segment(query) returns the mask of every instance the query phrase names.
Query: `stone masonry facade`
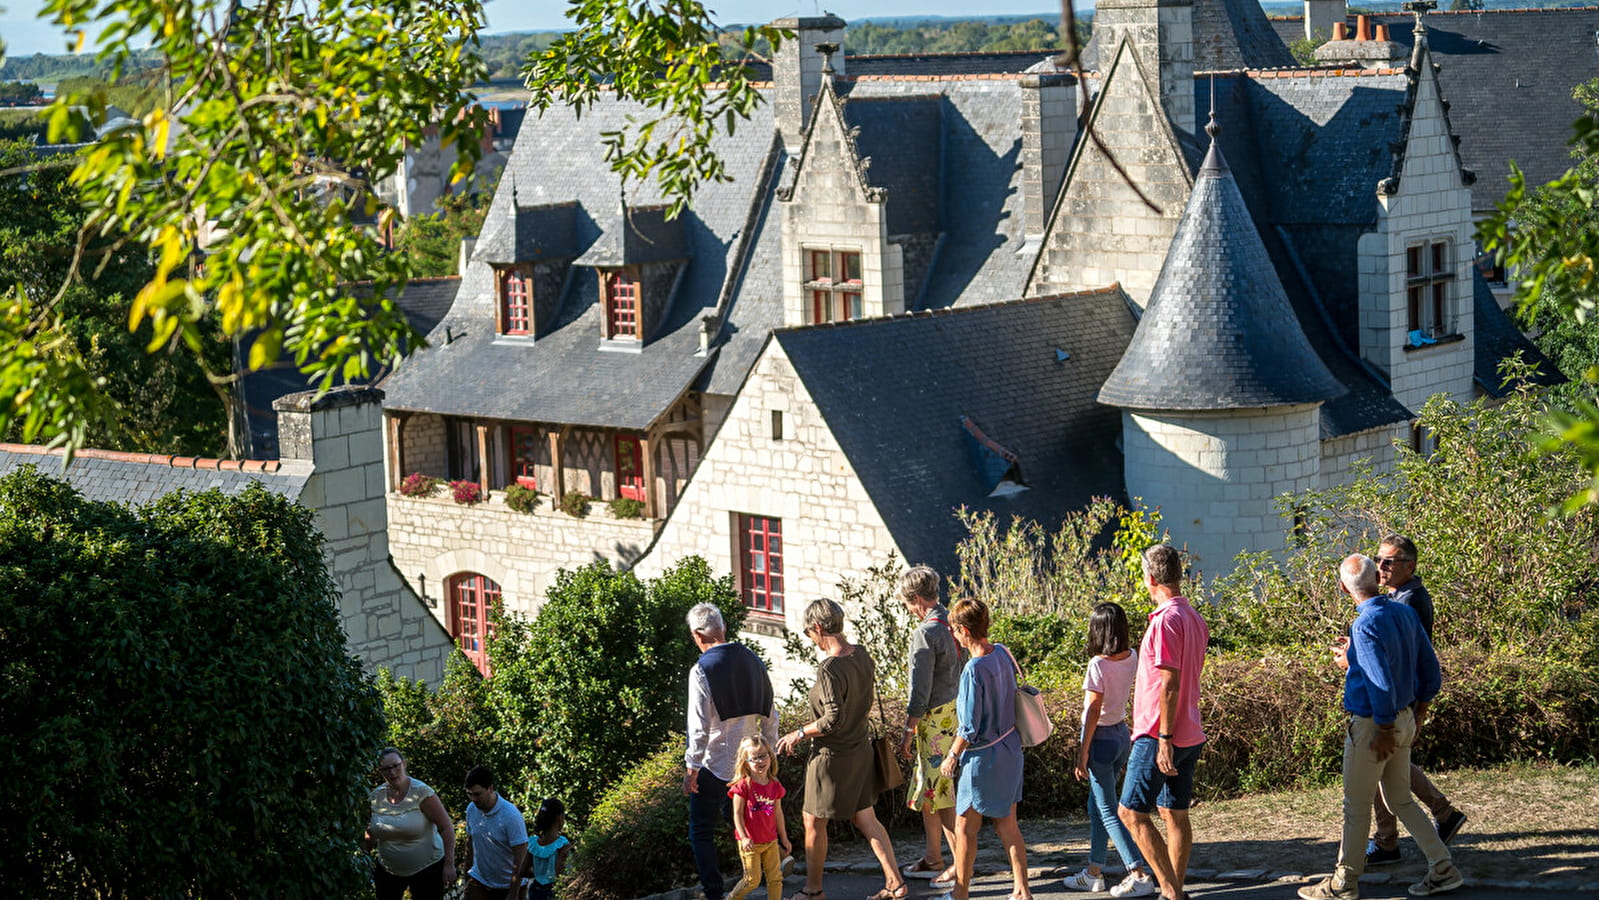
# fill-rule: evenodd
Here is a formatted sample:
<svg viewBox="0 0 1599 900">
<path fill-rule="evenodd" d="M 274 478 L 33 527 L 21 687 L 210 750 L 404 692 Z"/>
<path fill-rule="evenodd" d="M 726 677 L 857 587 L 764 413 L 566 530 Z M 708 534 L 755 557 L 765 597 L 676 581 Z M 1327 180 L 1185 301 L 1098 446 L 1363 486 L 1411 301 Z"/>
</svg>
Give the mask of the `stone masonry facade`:
<svg viewBox="0 0 1599 900">
<path fill-rule="evenodd" d="M 811 675 L 812 665 L 793 666 L 783 657 L 780 625 L 799 633 L 804 605 L 816 597 L 837 597 L 839 579 L 858 576 L 900 551 L 828 425 L 776 341 L 768 344 L 653 549 L 635 568 L 642 577 L 654 577 L 683 557 L 696 554 L 706 558 L 714 572 L 732 572 L 740 578 L 737 526 L 739 514 L 778 518 L 782 524 L 785 608 L 780 618 L 752 614 L 746 637 L 760 644 L 774 667 L 774 683 L 782 687 L 790 678 Z M 782 413 L 782 437 L 774 438 L 773 412 Z"/>
</svg>

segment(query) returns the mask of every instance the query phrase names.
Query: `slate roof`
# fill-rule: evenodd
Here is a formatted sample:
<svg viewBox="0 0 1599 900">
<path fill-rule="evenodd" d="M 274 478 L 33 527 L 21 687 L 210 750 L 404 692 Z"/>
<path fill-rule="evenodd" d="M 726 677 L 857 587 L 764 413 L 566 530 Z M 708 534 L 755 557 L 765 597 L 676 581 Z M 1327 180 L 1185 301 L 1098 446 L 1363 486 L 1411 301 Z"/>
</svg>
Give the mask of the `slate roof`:
<svg viewBox="0 0 1599 900">
<path fill-rule="evenodd" d="M 523 206 L 517 201 L 497 209 L 485 222 L 472 256 L 472 260 L 496 264 L 509 264 L 521 261 L 533 262 L 576 256 L 576 204 L 568 202 L 536 206 Z M 512 197 L 516 196 L 513 183 Z"/>
<path fill-rule="evenodd" d="M 314 466 L 307 460 L 244 462 L 93 450 L 80 450 L 68 470 L 61 472 L 62 452 L 32 445 L 0 444 L 0 476 L 27 465 L 36 465 L 42 474 L 68 481 L 85 499 L 136 506 L 146 505 L 175 490 L 198 492 L 215 488 L 229 495 L 241 493 L 249 484 L 259 483 L 271 492 L 297 501 Z"/>
<path fill-rule="evenodd" d="M 855 144 L 862 160 L 868 162 L 868 182 L 887 191 L 887 231 L 891 235 L 940 231 L 940 202 L 943 177 L 941 146 L 943 101 L 938 95 L 898 97 L 877 95 L 862 91 L 843 106 L 846 126 L 861 128 Z"/>
<path fill-rule="evenodd" d="M 1293 405 L 1326 401 L 1345 392 L 1308 343 L 1220 148 L 1212 142 L 1131 345 L 1098 393 L 1100 402 L 1121 407 L 1166 410 L 1212 410 Z"/>
<path fill-rule="evenodd" d="M 575 262 L 581 266 L 614 267 L 684 259 L 689 254 L 684 237 L 683 218 L 667 219 L 665 206 L 619 208 L 602 233 Z"/>
<path fill-rule="evenodd" d="M 937 78 L 992 74 L 1015 74 L 1059 52 L 1048 47 L 1035 50 L 977 53 L 941 53 L 846 55 L 842 60 L 846 79 L 872 79 L 904 77 Z M 757 61 L 749 64 L 750 77 L 756 81 L 770 81 L 773 75 L 769 63 Z"/>
<path fill-rule="evenodd" d="M 1472 189 L 1474 211 L 1491 209 L 1508 191 L 1509 162 L 1514 160 L 1535 184 L 1556 178 L 1571 165 L 1566 142 L 1582 109 L 1571 96 L 1573 87 L 1599 75 L 1599 8 L 1430 12 L 1426 20 L 1429 47 L 1437 64 L 1441 93 L 1452 104 L 1449 112 L 1463 164 L 1479 176 Z M 1371 16 L 1373 24 L 1388 24 L 1391 40 L 1412 48 L 1414 18 L 1408 14 Z M 1303 36 L 1302 18 L 1272 19 L 1273 28 L 1287 41 Z"/>
<path fill-rule="evenodd" d="M 565 285 L 551 331 L 536 341 L 495 335 L 493 278 L 486 264 L 475 261 L 468 266 L 456 304 L 431 338 L 432 347 L 411 356 L 385 383 L 387 408 L 487 418 L 641 430 L 663 414 L 699 377 L 708 357 L 698 352 L 700 318 L 716 309 L 752 210 L 766 199 L 756 185 L 770 155 L 778 153 L 770 104 L 762 104 L 732 137 L 721 136 L 714 146 L 734 180 L 703 185 L 679 223 L 683 255 L 689 258 L 655 337 L 644 345 L 602 341 L 597 279 L 592 269 L 575 266 Z M 602 240 L 622 239 L 621 183 L 600 158 L 601 134 L 648 115 L 646 108 L 607 96 L 579 117 L 563 106 L 525 120 L 492 205 L 498 214 L 510 203 L 513 183 L 518 205 L 576 204 L 574 232 L 580 257 Z M 652 184 L 630 186 L 626 201 L 636 212 L 665 202 Z M 736 339 L 763 340 L 765 332 Z"/>
<path fill-rule="evenodd" d="M 964 533 L 953 514 L 959 506 L 1048 522 L 1121 485 L 1120 413 L 1093 400 L 1099 385 L 1115 365 L 1132 334 L 1134 323 L 1126 296 L 1115 286 L 1099 291 L 901 315 L 849 323 L 778 329 L 774 334 L 907 560 L 952 571 L 954 548 Z M 971 455 L 960 417 L 968 416 L 993 440 L 1016 452 L 1029 490 L 1009 498 L 991 498 Z"/>
<path fill-rule="evenodd" d="M 1519 352 L 1523 361 L 1537 367 L 1537 373 L 1530 381 L 1534 384 L 1548 386 L 1563 383 L 1567 380 L 1554 363 L 1525 336 L 1502 309 L 1482 275 L 1474 270 L 1473 275 L 1475 369 L 1474 378 L 1479 387 L 1492 397 L 1504 397 L 1510 393 L 1499 372 L 1499 362 Z"/>
<path fill-rule="evenodd" d="M 277 421 L 272 402 L 285 395 L 316 388 L 316 383 L 298 371 L 287 354 L 271 367 L 246 374 L 241 381 L 240 396 L 248 426 L 246 454 L 251 460 L 278 459 Z M 442 320 L 453 304 L 460 280 L 457 276 L 413 279 L 394 301 L 411 325 L 420 333 L 427 334 Z M 357 296 L 370 296 L 370 285 L 357 284 L 351 288 Z M 367 381 L 375 383 L 389 373 L 385 367 Z"/>
</svg>

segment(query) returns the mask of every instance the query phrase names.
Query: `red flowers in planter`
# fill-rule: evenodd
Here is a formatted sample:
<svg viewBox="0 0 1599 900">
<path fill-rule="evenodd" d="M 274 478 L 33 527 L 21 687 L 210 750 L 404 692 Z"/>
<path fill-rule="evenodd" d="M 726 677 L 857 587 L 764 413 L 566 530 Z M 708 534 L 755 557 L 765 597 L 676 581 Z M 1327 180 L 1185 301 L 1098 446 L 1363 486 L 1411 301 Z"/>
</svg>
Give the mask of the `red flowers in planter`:
<svg viewBox="0 0 1599 900">
<path fill-rule="evenodd" d="M 454 501 L 459 504 L 470 505 L 478 503 L 485 499 L 480 486 L 477 482 L 468 480 L 457 480 L 449 483 L 453 496 Z"/>
</svg>

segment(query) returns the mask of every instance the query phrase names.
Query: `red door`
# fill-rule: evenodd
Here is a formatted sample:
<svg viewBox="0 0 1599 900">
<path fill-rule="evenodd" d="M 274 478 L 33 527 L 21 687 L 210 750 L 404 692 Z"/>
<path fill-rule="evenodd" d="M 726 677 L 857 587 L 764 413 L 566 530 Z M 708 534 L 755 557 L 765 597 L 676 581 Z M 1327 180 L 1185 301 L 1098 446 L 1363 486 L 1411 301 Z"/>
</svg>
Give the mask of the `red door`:
<svg viewBox="0 0 1599 900">
<path fill-rule="evenodd" d="M 619 496 L 643 502 L 645 499 L 645 486 L 640 439 L 631 435 L 618 435 L 615 442 L 616 477 Z"/>
<path fill-rule="evenodd" d="M 490 612 L 500 602 L 501 590 L 497 583 L 478 573 L 466 572 L 451 577 L 448 582 L 447 593 L 449 600 L 451 632 L 464 655 L 485 675 L 489 674 L 486 641 L 492 631 Z"/>
</svg>

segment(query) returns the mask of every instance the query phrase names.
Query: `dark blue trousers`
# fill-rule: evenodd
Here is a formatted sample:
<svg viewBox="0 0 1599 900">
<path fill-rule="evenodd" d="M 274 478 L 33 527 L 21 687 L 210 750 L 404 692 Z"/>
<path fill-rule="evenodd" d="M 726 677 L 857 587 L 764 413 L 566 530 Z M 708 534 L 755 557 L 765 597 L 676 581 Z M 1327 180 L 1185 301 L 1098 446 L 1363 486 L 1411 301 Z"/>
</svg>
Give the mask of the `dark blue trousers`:
<svg viewBox="0 0 1599 900">
<path fill-rule="evenodd" d="M 732 804 L 727 792 L 728 784 L 703 767 L 698 772 L 698 792 L 689 796 L 689 814 L 688 819 L 689 841 L 707 900 L 722 900 L 724 889 L 715 841 L 719 820 L 732 825 Z"/>
</svg>

